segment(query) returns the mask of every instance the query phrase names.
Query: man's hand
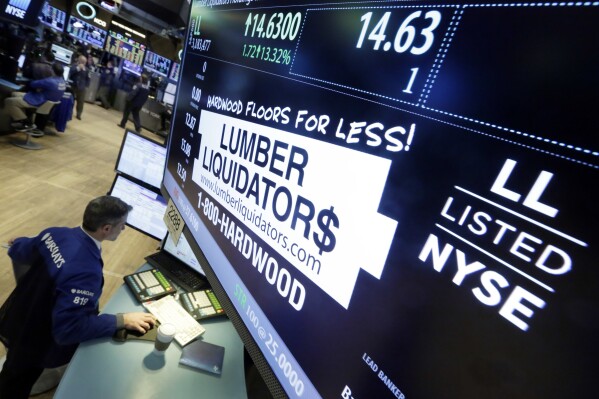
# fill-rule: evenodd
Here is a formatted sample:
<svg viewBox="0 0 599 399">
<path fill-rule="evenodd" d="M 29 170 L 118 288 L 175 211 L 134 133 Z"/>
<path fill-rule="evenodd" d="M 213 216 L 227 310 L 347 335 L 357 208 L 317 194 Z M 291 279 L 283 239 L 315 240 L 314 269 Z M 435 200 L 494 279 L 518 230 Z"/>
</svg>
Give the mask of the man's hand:
<svg viewBox="0 0 599 399">
<path fill-rule="evenodd" d="M 124 323 L 126 329 L 130 330 L 139 331 L 140 333 L 144 333 L 150 329 L 156 324 L 156 320 L 152 314 L 143 312 L 132 312 L 123 314 Z"/>
</svg>

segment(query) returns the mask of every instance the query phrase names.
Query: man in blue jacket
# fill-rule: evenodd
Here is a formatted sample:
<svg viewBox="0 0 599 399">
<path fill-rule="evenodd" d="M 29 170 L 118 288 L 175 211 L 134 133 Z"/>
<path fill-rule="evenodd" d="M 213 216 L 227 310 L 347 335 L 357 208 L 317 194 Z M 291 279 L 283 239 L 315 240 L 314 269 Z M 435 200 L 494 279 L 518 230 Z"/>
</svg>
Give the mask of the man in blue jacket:
<svg viewBox="0 0 599 399">
<path fill-rule="evenodd" d="M 63 77 L 64 69 L 59 63 L 53 63 L 52 68 L 55 76 L 45 78 L 31 81 L 29 86 L 32 90 L 26 93 L 14 92 L 12 96 L 5 99 L 5 106 L 6 110 L 11 117 L 13 121 L 11 125 L 16 131 L 24 131 L 36 127 L 27 119 L 26 108 L 37 108 L 47 101 L 60 101 L 66 88 L 66 84 Z"/>
<path fill-rule="evenodd" d="M 9 255 L 15 265 L 29 265 L 29 270 L 18 279 L 17 286 L 0 309 L 0 339 L 7 348 L 7 357 L 0 374 L 0 399 L 26 399 L 34 383 L 45 368 L 54 368 L 67 363 L 71 358 L 80 342 L 102 337 L 111 337 L 119 328 L 125 328 L 143 333 L 154 326 L 155 320 L 151 314 L 142 312 L 119 314 L 99 314 L 99 304 L 103 283 L 103 262 L 101 258 L 101 243 L 106 240 L 115 241 L 126 224 L 127 214 L 133 208 L 116 197 L 104 196 L 92 200 L 85 209 L 82 226 L 74 228 L 54 227 L 43 230 L 37 237 L 10 240 Z"/>
</svg>

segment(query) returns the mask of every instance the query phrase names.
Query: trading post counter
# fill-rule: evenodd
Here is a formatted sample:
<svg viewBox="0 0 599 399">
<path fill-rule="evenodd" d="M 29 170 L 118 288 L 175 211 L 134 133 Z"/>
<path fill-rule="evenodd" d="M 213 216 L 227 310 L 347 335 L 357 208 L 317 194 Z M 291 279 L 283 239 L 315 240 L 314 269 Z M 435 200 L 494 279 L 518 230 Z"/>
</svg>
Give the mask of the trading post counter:
<svg viewBox="0 0 599 399">
<path fill-rule="evenodd" d="M 152 354 L 154 343 L 149 341 L 131 340 L 121 343 L 109 338 L 99 339 L 86 342 L 80 345 L 68 367 L 56 391 L 55 399 L 74 399 L 139 398 L 166 398 L 170 399 L 187 398 L 247 398 L 244 369 L 244 349 L 241 339 L 228 318 L 218 318 L 201 321 L 206 330 L 199 340 L 226 347 L 221 376 L 195 369 L 179 364 L 182 349 L 177 342 L 172 342 L 163 358 Z M 124 284 L 115 293 L 103 309 L 103 313 L 120 313 L 144 310 Z"/>
</svg>

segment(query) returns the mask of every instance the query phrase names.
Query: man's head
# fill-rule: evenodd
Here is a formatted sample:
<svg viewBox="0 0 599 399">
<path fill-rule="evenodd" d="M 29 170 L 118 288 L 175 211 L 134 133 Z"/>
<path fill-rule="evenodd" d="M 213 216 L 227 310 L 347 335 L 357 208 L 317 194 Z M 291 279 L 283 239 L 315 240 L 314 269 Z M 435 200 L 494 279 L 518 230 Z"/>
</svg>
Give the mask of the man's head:
<svg viewBox="0 0 599 399">
<path fill-rule="evenodd" d="M 60 77 L 62 77 L 64 73 L 64 67 L 59 63 L 57 62 L 52 64 L 52 68 L 55 76 Z"/>
<path fill-rule="evenodd" d="M 93 235 L 97 239 L 100 241 L 106 240 L 115 241 L 118 237 L 120 233 L 124 228 L 127 218 L 128 213 L 132 210 L 133 207 L 116 197 L 108 196 L 101 196 L 89 202 L 84 212 L 83 219 L 83 228 Z"/>
</svg>

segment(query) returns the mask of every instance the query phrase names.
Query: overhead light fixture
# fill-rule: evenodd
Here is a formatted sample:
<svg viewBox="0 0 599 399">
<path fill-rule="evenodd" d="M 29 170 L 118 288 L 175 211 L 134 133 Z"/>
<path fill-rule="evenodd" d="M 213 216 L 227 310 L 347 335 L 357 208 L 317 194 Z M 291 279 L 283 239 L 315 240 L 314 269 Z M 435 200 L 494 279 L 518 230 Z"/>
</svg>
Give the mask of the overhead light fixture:
<svg viewBox="0 0 599 399">
<path fill-rule="evenodd" d="M 121 5 L 121 1 L 107 0 L 100 0 L 98 3 L 101 7 L 106 9 L 114 13 L 118 13 L 119 10 Z"/>
</svg>

